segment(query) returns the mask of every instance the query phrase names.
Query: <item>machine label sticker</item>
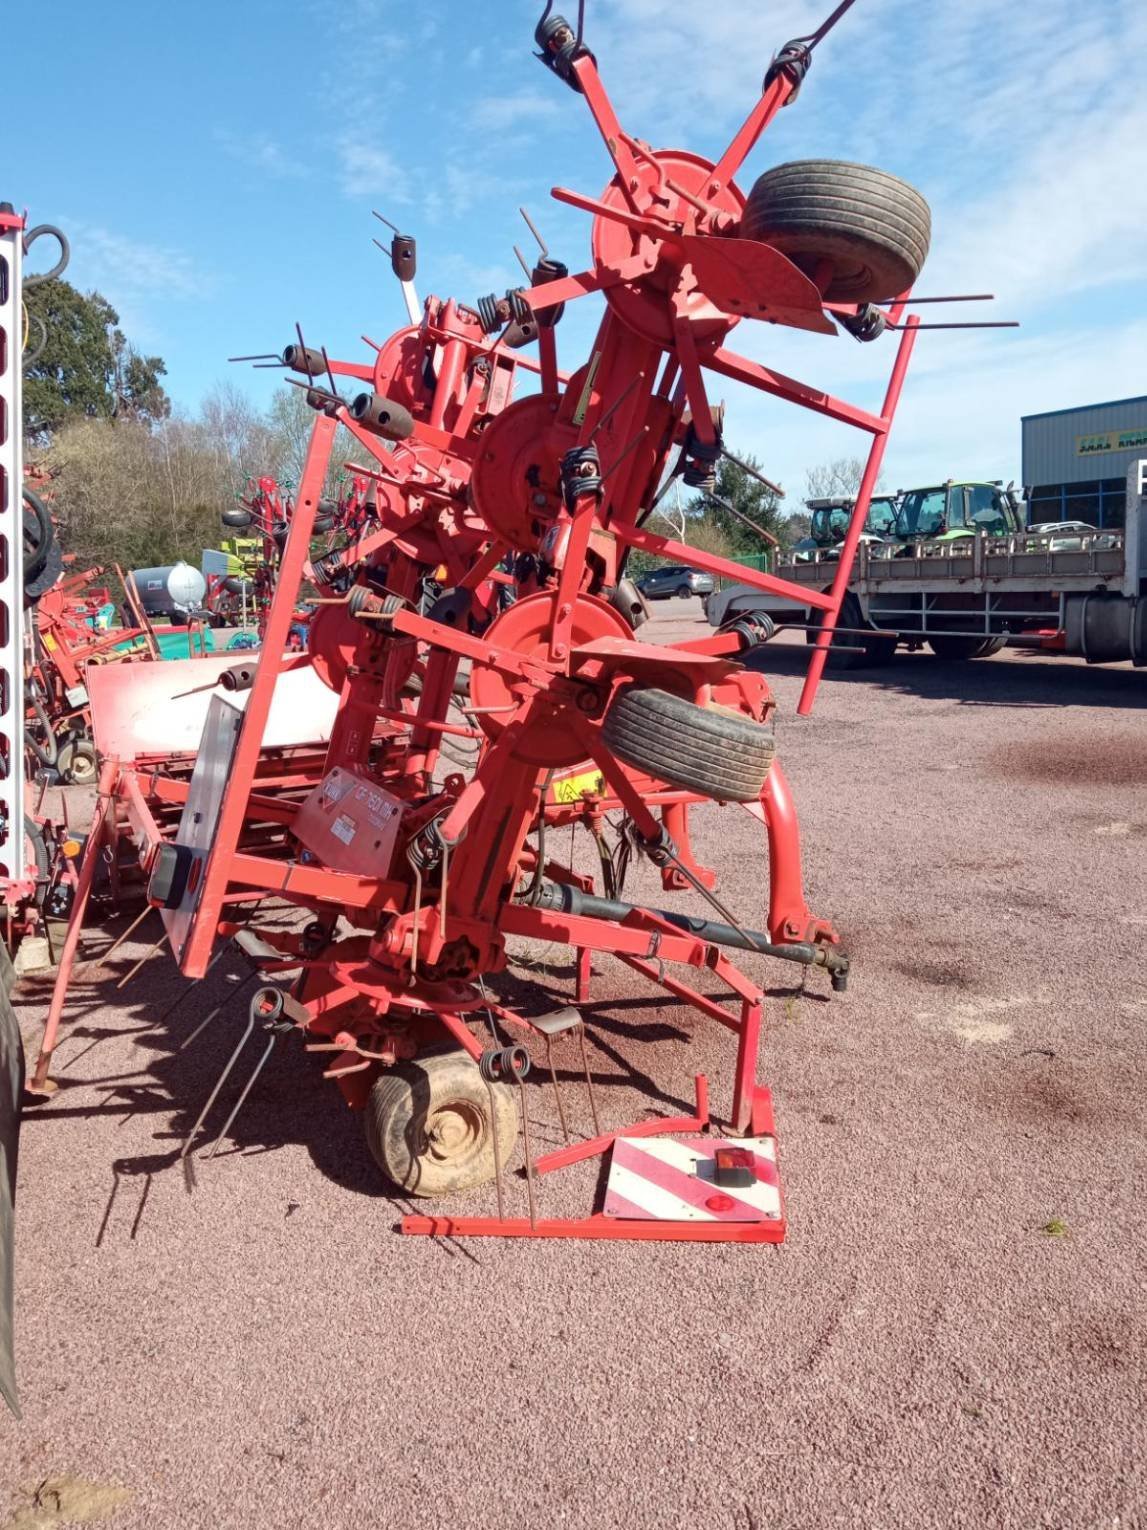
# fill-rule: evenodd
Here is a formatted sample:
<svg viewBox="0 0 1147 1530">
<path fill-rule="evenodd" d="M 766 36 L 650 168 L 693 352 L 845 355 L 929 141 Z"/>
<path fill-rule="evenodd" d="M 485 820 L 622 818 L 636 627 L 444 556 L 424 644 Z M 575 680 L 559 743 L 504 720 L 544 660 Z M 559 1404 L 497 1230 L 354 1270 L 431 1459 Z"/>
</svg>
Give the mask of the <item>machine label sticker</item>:
<svg viewBox="0 0 1147 1530">
<path fill-rule="evenodd" d="M 356 835 L 357 827 L 353 818 L 346 814 L 342 814 L 334 820 L 331 826 L 331 832 L 345 845 L 350 845 Z"/>
</svg>

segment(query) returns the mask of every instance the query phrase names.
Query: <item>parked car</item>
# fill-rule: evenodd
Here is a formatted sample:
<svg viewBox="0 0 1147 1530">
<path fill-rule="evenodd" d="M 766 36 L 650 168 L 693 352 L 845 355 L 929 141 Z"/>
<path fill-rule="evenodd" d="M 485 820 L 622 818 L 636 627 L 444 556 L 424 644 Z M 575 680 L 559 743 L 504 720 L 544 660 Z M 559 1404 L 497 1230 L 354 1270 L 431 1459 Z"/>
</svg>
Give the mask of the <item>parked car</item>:
<svg viewBox="0 0 1147 1530">
<path fill-rule="evenodd" d="M 1109 549 L 1117 546 L 1118 538 L 1114 532 L 1103 532 L 1092 524 L 1074 520 L 1035 523 L 1026 527 L 1026 535 L 1048 539 L 1049 552 L 1080 551 L 1086 546 L 1096 551 Z"/>
<path fill-rule="evenodd" d="M 672 565 L 648 571 L 636 580 L 639 591 L 648 599 L 668 598 L 673 597 L 707 596 L 715 590 L 715 583 L 710 574 L 686 566 Z"/>
</svg>

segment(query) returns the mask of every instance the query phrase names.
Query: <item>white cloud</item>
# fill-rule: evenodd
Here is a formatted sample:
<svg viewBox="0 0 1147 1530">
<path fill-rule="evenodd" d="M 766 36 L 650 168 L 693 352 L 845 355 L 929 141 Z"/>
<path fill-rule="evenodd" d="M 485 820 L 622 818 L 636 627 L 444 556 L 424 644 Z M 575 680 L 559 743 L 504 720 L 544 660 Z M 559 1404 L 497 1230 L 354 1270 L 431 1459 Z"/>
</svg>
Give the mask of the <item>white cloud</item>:
<svg viewBox="0 0 1147 1530">
<path fill-rule="evenodd" d="M 555 117 L 558 113 L 558 104 L 549 96 L 536 89 L 524 89 L 519 91 L 480 98 L 468 113 L 468 117 L 478 129 L 494 133 L 503 134 L 521 125 Z"/>
<path fill-rule="evenodd" d="M 264 175 L 279 179 L 301 179 L 309 177 L 310 171 L 307 166 L 289 156 L 280 144 L 263 132 L 248 134 L 219 129 L 214 134 L 215 139 L 228 155 Z"/>
<path fill-rule="evenodd" d="M 370 143 L 346 137 L 338 145 L 341 190 L 347 197 L 385 197 L 389 202 L 406 203 L 409 199 L 405 173 L 388 151 Z"/>
<path fill-rule="evenodd" d="M 114 302 L 116 293 L 132 299 L 158 296 L 167 299 L 194 299 L 209 296 L 214 289 L 215 279 L 198 268 L 190 256 L 181 251 L 132 239 L 119 232 L 71 220 L 66 223 L 72 243 L 73 263 L 68 275 L 80 285 L 98 287 Z"/>
</svg>

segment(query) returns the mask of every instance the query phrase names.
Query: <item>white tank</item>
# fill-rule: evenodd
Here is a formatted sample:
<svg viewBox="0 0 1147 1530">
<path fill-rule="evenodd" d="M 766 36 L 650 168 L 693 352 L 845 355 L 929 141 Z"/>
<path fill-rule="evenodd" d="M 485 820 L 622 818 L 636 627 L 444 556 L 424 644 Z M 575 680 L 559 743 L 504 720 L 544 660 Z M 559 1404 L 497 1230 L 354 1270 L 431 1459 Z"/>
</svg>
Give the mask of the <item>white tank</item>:
<svg viewBox="0 0 1147 1530">
<path fill-rule="evenodd" d="M 206 592 L 206 581 L 201 573 L 188 563 L 181 561 L 175 565 L 133 570 L 132 577 L 140 602 L 148 615 L 183 614 L 200 609 Z"/>
</svg>

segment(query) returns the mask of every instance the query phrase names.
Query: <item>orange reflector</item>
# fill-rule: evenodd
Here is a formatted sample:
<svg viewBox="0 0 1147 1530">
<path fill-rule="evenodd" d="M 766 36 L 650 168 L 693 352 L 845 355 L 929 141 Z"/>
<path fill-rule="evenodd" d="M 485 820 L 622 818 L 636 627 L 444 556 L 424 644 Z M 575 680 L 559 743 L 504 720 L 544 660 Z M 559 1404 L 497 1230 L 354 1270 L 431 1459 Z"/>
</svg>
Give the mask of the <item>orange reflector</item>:
<svg viewBox="0 0 1147 1530">
<path fill-rule="evenodd" d="M 81 842 L 70 838 L 63 841 L 61 847 L 62 854 L 69 859 L 75 859 L 81 854 L 83 846 Z"/>
</svg>

